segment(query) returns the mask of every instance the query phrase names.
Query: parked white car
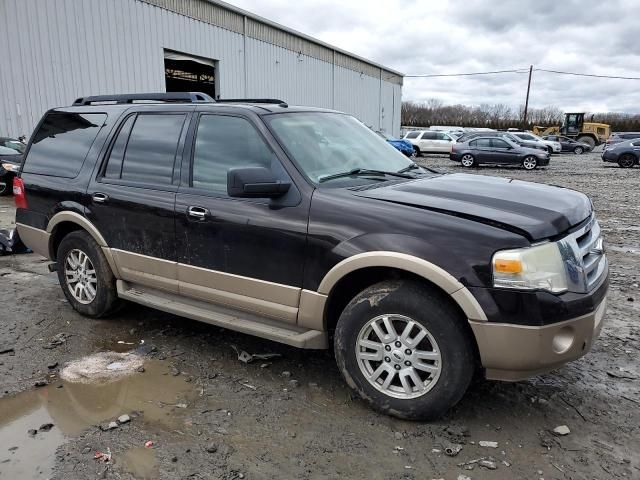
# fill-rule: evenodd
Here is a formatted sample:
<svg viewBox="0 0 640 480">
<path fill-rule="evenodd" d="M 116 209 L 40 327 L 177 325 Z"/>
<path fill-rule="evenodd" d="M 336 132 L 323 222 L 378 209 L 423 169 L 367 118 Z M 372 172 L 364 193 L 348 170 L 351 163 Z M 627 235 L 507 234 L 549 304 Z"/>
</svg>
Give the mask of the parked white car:
<svg viewBox="0 0 640 480">
<path fill-rule="evenodd" d="M 562 149 L 560 142 L 554 141 L 546 140 L 532 133 L 528 132 L 524 132 L 510 131 L 510 133 L 514 135 L 523 140 L 530 141 L 536 141 L 543 144 L 547 146 L 549 153 L 561 153 Z"/>
<path fill-rule="evenodd" d="M 414 131 L 408 132 L 403 138 L 408 141 L 413 145 L 417 155 L 424 153 L 448 153 L 451 151 L 451 147 L 455 140 L 452 136 L 447 133 L 433 130 L 426 130 L 422 131 Z"/>
</svg>

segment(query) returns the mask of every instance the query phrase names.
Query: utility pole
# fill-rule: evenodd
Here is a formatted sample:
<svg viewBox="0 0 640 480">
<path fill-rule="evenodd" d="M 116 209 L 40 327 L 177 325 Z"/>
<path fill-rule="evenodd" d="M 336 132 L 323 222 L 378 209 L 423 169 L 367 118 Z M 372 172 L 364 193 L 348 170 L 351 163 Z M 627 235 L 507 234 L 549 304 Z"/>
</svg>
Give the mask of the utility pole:
<svg viewBox="0 0 640 480">
<path fill-rule="evenodd" d="M 530 65 L 529 73 L 527 90 L 526 97 L 523 119 L 523 129 L 526 129 L 527 123 L 528 106 L 529 100 L 530 89 L 532 76 L 533 65 Z"/>
</svg>

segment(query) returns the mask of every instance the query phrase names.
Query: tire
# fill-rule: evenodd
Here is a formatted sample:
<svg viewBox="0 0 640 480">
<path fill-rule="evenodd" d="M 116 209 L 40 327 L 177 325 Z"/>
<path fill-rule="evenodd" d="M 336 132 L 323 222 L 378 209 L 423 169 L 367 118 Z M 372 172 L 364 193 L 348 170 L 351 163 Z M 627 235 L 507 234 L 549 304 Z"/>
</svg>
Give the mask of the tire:
<svg viewBox="0 0 640 480">
<path fill-rule="evenodd" d="M 474 345 L 461 314 L 441 292 L 413 281 L 395 280 L 378 283 L 368 288 L 352 299 L 340 316 L 336 329 L 334 339 L 335 354 L 338 366 L 348 385 L 376 410 L 399 418 L 417 420 L 428 420 L 440 417 L 456 404 L 467 390 L 475 369 Z M 390 336 L 391 329 L 385 328 L 384 347 L 372 324 L 385 325 L 385 317 L 398 331 Z M 406 338 L 402 341 L 408 321 L 416 322 Z M 415 345 L 410 343 L 424 330 L 426 336 Z M 380 371 L 385 372 L 378 375 L 377 382 L 368 378 Z M 410 380 L 412 371 L 418 375 L 418 381 Z M 362 359 L 368 354 L 381 360 Z M 366 347 L 359 346 L 361 341 L 369 342 Z M 374 344 L 381 348 L 375 349 L 368 347 Z M 434 371 L 428 372 L 422 369 L 429 367 Z M 414 368 L 419 364 L 423 368 Z M 422 357 L 417 357 L 419 350 Z"/>
<path fill-rule="evenodd" d="M 7 196 L 11 194 L 13 189 L 13 174 L 7 174 L 0 178 L 0 196 Z"/>
<path fill-rule="evenodd" d="M 470 154 L 464 154 L 461 158 L 461 163 L 463 167 L 471 168 L 472 167 L 476 166 L 476 162 L 474 157 Z"/>
<path fill-rule="evenodd" d="M 547 146 L 547 150 L 550 156 L 551 155 L 554 153 L 552 146 L 551 148 L 551 146 Z"/>
<path fill-rule="evenodd" d="M 585 143 L 589 145 L 591 150 L 595 149 L 596 143 L 596 142 L 594 138 L 590 136 L 581 136 L 576 139 L 577 141 L 581 143 Z"/>
<path fill-rule="evenodd" d="M 414 148 L 414 157 L 418 157 L 421 156 L 421 152 L 419 147 L 414 145 L 413 150 Z"/>
<path fill-rule="evenodd" d="M 631 154 L 626 153 L 628 154 L 624 154 L 618 159 L 618 163 L 621 168 L 632 168 L 637 162 L 637 161 L 636 157 Z"/>
<path fill-rule="evenodd" d="M 522 162 L 522 165 L 525 170 L 533 170 L 538 167 L 538 162 L 536 158 L 533 156 L 529 155 L 524 158 Z"/>
<path fill-rule="evenodd" d="M 70 233 L 62 239 L 57 251 L 57 271 L 60 284 L 67 299 L 73 308 L 84 316 L 99 318 L 105 316 L 119 308 L 121 302 L 117 297 L 116 280 L 106 259 L 101 249 L 89 234 L 83 230 L 78 230 Z M 95 293 L 92 297 L 90 288 L 77 287 L 83 280 L 85 284 L 94 286 Z M 84 274 L 81 282 L 70 283 L 72 278 L 77 278 L 78 273 Z M 74 272 L 68 275 L 64 271 Z M 87 262 L 82 261 L 86 255 Z M 72 288 L 77 293 L 71 293 Z M 82 267 L 79 263 L 83 263 L 85 268 Z"/>
<path fill-rule="evenodd" d="M 584 148 L 579 146 L 578 146 L 573 149 L 573 153 L 577 155 L 580 155 L 584 153 Z"/>
</svg>

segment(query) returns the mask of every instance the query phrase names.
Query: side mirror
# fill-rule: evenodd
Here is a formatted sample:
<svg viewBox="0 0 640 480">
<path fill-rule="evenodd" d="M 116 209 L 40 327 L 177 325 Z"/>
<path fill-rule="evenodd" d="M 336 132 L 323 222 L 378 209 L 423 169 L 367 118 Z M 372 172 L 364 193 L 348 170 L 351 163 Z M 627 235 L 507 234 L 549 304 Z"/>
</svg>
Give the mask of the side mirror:
<svg viewBox="0 0 640 480">
<path fill-rule="evenodd" d="M 241 198 L 274 198 L 284 195 L 290 189 L 291 183 L 277 179 L 269 169 L 261 167 L 230 168 L 227 173 L 227 192 L 230 197 Z"/>
</svg>

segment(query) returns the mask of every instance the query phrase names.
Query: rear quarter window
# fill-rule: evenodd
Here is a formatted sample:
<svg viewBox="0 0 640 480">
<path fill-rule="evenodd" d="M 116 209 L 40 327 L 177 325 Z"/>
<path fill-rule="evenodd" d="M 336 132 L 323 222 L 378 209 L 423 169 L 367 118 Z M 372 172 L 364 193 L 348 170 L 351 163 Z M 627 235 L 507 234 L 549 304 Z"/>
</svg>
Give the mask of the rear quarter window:
<svg viewBox="0 0 640 480">
<path fill-rule="evenodd" d="M 23 173 L 33 173 L 68 178 L 73 178 L 78 175 L 88 153 L 107 117 L 105 113 L 84 113 L 52 112 L 47 114 L 34 136 L 23 167 Z"/>
</svg>

